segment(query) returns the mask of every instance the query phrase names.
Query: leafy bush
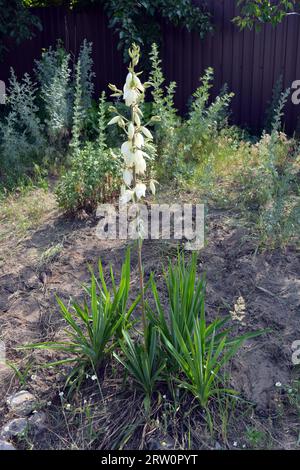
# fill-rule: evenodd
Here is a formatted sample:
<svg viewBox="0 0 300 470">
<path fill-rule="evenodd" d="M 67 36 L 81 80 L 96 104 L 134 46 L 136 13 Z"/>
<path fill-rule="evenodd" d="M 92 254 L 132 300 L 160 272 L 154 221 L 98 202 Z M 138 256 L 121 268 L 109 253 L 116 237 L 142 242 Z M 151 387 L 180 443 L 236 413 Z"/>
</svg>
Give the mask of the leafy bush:
<svg viewBox="0 0 300 470">
<path fill-rule="evenodd" d="M 254 150 L 257 160 L 257 164 L 247 169 L 242 176 L 244 188 L 244 204 L 255 209 L 255 221 L 259 230 L 261 242 L 265 245 L 272 246 L 280 246 L 285 244 L 295 236 L 299 229 L 299 168 L 298 149 L 295 141 L 287 138 L 285 134 L 280 131 L 283 109 L 289 94 L 289 90 L 282 93 L 274 116 L 271 135 L 263 133 L 261 140 L 256 145 Z"/>
<path fill-rule="evenodd" d="M 92 44 L 85 39 L 81 45 L 78 60 L 79 65 L 80 63 L 80 79 L 82 98 L 82 107 L 85 112 L 91 107 L 92 103 L 92 99 L 94 91 L 94 85 L 93 81 L 95 74 L 93 71 L 92 48 Z"/>
<path fill-rule="evenodd" d="M 45 122 L 50 143 L 62 150 L 64 140 L 68 141 L 70 130 L 72 114 L 72 96 L 71 79 L 70 56 L 58 42 L 56 49 L 49 48 L 49 50 L 43 52 L 41 60 L 37 64 L 37 73 L 40 83 L 40 91 L 41 97 L 44 103 L 45 115 Z"/>
<path fill-rule="evenodd" d="M 105 101 L 105 95 L 103 92 L 99 105 L 99 133 L 97 142 L 86 142 L 82 148 L 73 153 L 71 161 L 71 168 L 62 177 L 56 191 L 57 199 L 60 207 L 69 212 L 75 212 L 82 209 L 90 211 L 94 210 L 98 202 L 105 201 L 111 197 L 115 189 L 115 181 L 119 174 L 119 162 L 107 148 L 105 132 L 106 122 L 105 112 L 106 108 Z"/>
<path fill-rule="evenodd" d="M 184 123 L 181 135 L 181 141 L 183 137 L 184 145 L 183 149 L 187 159 L 188 157 L 199 161 L 205 154 L 205 146 L 213 141 L 217 136 L 219 131 L 227 126 L 227 120 L 228 108 L 234 95 L 233 93 L 227 93 L 227 87 L 225 86 L 220 93 L 212 103 L 208 105 L 210 95 L 209 91 L 212 86 L 213 76 L 213 68 L 208 68 L 201 80 L 202 83 L 194 93 L 188 120 Z"/>
<path fill-rule="evenodd" d="M 196 31 L 202 39 L 208 32 L 212 31 L 211 16 L 204 5 L 194 5 L 192 1 L 188 0 L 165 0 L 161 1 L 155 0 L 145 0 L 142 2 L 138 2 L 130 0 L 110 0 L 103 3 L 110 19 L 110 26 L 119 33 L 119 49 L 123 48 L 125 61 L 128 60 L 128 51 L 133 42 L 143 47 L 145 52 L 145 57 L 148 57 L 152 43 L 160 41 L 161 36 L 159 18 L 164 18 L 176 26 L 182 25 L 190 31 Z M 146 70 L 148 64 L 145 60 L 142 67 Z"/>
<path fill-rule="evenodd" d="M 11 70 L 10 84 L 7 95 L 8 113 L 4 120 L 0 125 L 1 143 L 0 151 L 1 155 L 1 166 L 0 164 L 1 178 L 8 187 L 15 182 L 24 174 L 29 175 L 34 173 L 34 166 L 42 161 L 45 148 L 45 140 L 43 134 L 43 127 L 38 116 L 38 108 L 36 104 L 36 96 L 37 88 L 27 73 L 19 83 L 13 70 Z"/>
<path fill-rule="evenodd" d="M 149 79 L 153 87 L 151 94 L 153 99 L 152 109 L 153 115 L 160 117 L 159 121 L 155 123 L 155 134 L 157 149 L 157 158 L 159 175 L 161 178 L 164 174 L 165 179 L 170 173 L 170 164 L 173 169 L 173 161 L 175 157 L 178 140 L 177 129 L 180 124 L 180 119 L 177 114 L 174 104 L 174 97 L 176 86 L 176 82 L 171 82 L 165 89 L 164 86 L 165 79 L 163 74 L 157 45 L 154 43 L 150 54 L 151 68 Z"/>
<path fill-rule="evenodd" d="M 181 182 L 190 180 L 195 170 L 195 163 L 200 163 L 204 161 L 214 147 L 214 141 L 218 136 L 221 130 L 226 129 L 228 124 L 228 109 L 234 94 L 226 92 L 228 87 L 224 86 L 220 93 L 210 105 L 209 103 L 213 77 L 213 69 L 209 68 L 201 79 L 201 84 L 192 97 L 188 119 L 181 121 L 177 114 L 174 104 L 174 97 L 176 86 L 175 82 L 170 83 L 165 89 L 163 85 L 165 81 L 162 70 L 157 45 L 153 43 L 150 58 L 152 66 L 149 81 L 155 86 L 152 92 L 153 102 L 153 113 L 159 116 L 160 120 L 155 125 L 155 137 L 157 148 L 157 170 L 160 177 L 168 179 L 173 178 Z"/>
</svg>

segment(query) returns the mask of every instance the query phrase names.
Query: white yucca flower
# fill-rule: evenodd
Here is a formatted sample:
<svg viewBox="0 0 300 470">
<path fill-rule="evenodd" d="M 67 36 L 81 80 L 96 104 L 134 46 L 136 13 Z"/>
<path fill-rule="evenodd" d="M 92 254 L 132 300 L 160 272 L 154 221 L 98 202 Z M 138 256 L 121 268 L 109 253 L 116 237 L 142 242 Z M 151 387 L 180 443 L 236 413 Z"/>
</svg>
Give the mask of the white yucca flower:
<svg viewBox="0 0 300 470">
<path fill-rule="evenodd" d="M 123 143 L 121 147 L 121 152 L 124 157 L 129 158 L 133 158 L 134 156 L 134 149 L 132 143 L 129 141 L 127 141 Z"/>
<path fill-rule="evenodd" d="M 145 197 L 146 189 L 146 185 L 143 183 L 137 183 L 134 190 L 137 198 L 138 200 L 142 197 Z"/>
<path fill-rule="evenodd" d="M 138 91 L 129 87 L 128 87 L 125 85 L 123 89 L 123 97 L 125 101 L 126 106 L 130 107 L 131 106 L 136 104 L 138 100 L 139 95 Z"/>
<path fill-rule="evenodd" d="M 153 180 L 151 180 L 149 186 L 151 191 L 154 196 L 156 192 L 156 189 L 155 184 Z"/>
<path fill-rule="evenodd" d="M 152 134 L 146 126 L 142 126 L 141 121 L 143 114 L 139 106 L 144 98 L 144 91 L 150 85 L 146 83 L 144 85 L 135 71 L 135 67 L 139 61 L 139 47 L 134 45 L 129 51 L 129 55 L 132 60 L 130 64 L 123 89 L 123 96 L 125 103 L 130 109 L 131 120 L 119 114 L 112 119 L 109 124 L 120 124 L 120 118 L 122 121 L 122 126 L 127 140 L 121 144 L 121 151 L 124 161 L 124 166 L 122 174 L 123 178 L 123 184 L 121 190 L 121 203 L 125 203 L 139 200 L 146 195 L 146 186 L 141 177 L 146 174 L 147 166 L 146 160 L 151 158 L 144 150 L 145 146 L 151 151 L 151 147 L 149 141 L 153 140 Z M 155 195 L 155 181 L 151 180 L 149 184 L 150 191 Z M 114 85 L 110 85 L 111 90 L 115 93 L 121 93 Z M 111 107 L 111 111 L 117 113 L 116 107 Z"/>
<path fill-rule="evenodd" d="M 112 125 L 118 123 L 118 122 L 120 118 L 119 116 L 116 116 L 110 120 L 107 125 Z"/>
<path fill-rule="evenodd" d="M 141 82 L 139 78 L 135 75 L 133 77 L 133 82 L 135 87 L 137 88 L 142 92 L 144 92 L 144 87 Z"/>
<path fill-rule="evenodd" d="M 142 134 L 141 133 L 137 133 L 135 136 L 134 141 L 135 146 L 139 148 L 142 148 L 144 145 L 144 138 Z"/>
<path fill-rule="evenodd" d="M 135 130 L 135 128 L 132 122 L 131 121 L 128 127 L 128 136 L 129 140 L 132 140 L 134 136 Z"/>
<path fill-rule="evenodd" d="M 123 194 L 121 196 L 119 200 L 120 202 L 120 204 L 126 204 L 132 200 L 133 199 L 134 191 L 132 190 L 125 190 Z"/>
<path fill-rule="evenodd" d="M 142 126 L 141 129 L 142 133 L 148 138 L 152 140 L 153 138 L 152 134 L 151 133 L 146 127 Z"/>
<path fill-rule="evenodd" d="M 140 175 L 145 173 L 146 169 L 146 162 L 142 155 L 141 157 L 135 158 L 135 168 L 136 174 L 140 174 Z"/>
<path fill-rule="evenodd" d="M 133 179 L 133 175 L 132 171 L 128 169 L 124 169 L 123 172 L 123 180 L 126 185 L 129 186 L 131 185 Z"/>
</svg>

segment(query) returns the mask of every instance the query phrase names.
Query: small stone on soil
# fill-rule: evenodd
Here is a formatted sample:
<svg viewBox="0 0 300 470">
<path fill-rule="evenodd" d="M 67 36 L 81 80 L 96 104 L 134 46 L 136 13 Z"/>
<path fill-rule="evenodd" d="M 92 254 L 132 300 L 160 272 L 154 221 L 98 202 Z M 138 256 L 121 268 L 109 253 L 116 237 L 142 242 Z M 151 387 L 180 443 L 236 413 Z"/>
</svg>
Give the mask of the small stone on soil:
<svg viewBox="0 0 300 470">
<path fill-rule="evenodd" d="M 36 407 L 37 401 L 36 397 L 29 392 L 24 390 L 16 393 L 8 397 L 7 402 L 9 409 L 19 416 L 26 416 L 30 414 Z"/>
<path fill-rule="evenodd" d="M 7 439 L 13 437 L 18 436 L 22 434 L 26 431 L 28 423 L 26 418 L 18 418 L 10 421 L 2 427 L 1 431 L 0 432 L 0 437 L 4 439 Z"/>
</svg>

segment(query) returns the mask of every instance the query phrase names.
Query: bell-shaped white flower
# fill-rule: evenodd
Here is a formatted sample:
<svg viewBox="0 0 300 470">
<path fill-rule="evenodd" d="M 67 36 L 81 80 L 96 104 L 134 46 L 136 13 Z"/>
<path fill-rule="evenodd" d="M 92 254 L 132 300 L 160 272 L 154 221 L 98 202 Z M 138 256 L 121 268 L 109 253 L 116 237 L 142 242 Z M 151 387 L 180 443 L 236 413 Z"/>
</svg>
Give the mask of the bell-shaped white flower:
<svg viewBox="0 0 300 470">
<path fill-rule="evenodd" d="M 141 133 L 137 133 L 139 134 L 136 134 L 134 139 L 134 143 L 137 148 L 142 148 L 144 145 L 144 138 L 142 134 Z"/>
<path fill-rule="evenodd" d="M 132 140 L 134 136 L 135 129 L 133 124 L 131 121 L 128 127 L 128 136 L 129 140 Z"/>
<path fill-rule="evenodd" d="M 123 180 L 126 185 L 129 186 L 131 185 L 133 179 L 133 175 L 132 171 L 128 170 L 130 169 L 125 169 L 123 172 Z"/>
<path fill-rule="evenodd" d="M 110 120 L 107 125 L 110 125 L 118 123 L 118 122 L 120 118 L 119 116 L 116 116 Z"/>
<path fill-rule="evenodd" d="M 123 89 L 123 97 L 125 101 L 126 106 L 130 107 L 131 106 L 136 104 L 138 99 L 138 91 L 129 87 L 125 84 L 124 88 Z"/>
<path fill-rule="evenodd" d="M 130 167 L 134 164 L 135 158 L 135 153 L 131 142 L 129 141 L 127 141 L 123 143 L 121 147 L 121 152 L 124 158 L 126 165 L 126 166 Z"/>
<path fill-rule="evenodd" d="M 135 170 L 137 174 L 144 174 L 146 170 L 146 162 L 145 160 L 142 156 L 138 158 L 135 158 Z"/>
<path fill-rule="evenodd" d="M 143 183 L 137 183 L 134 190 L 137 198 L 138 199 L 142 198 L 140 197 L 145 197 L 146 189 L 146 185 Z"/>
<path fill-rule="evenodd" d="M 132 88 L 133 82 L 133 76 L 131 72 L 129 72 L 126 77 L 125 84 L 128 88 Z"/>
<path fill-rule="evenodd" d="M 149 186 L 151 191 L 154 196 L 156 192 L 156 189 L 155 184 L 153 180 L 151 180 Z"/>
<path fill-rule="evenodd" d="M 148 138 L 151 139 L 153 139 L 152 133 L 149 131 L 150 130 L 145 127 L 143 125 L 141 128 L 142 133 Z"/>
<path fill-rule="evenodd" d="M 127 141 L 123 143 L 121 147 L 121 152 L 124 157 L 132 157 L 132 156 L 134 153 L 133 147 L 131 142 L 129 141 Z"/>
<path fill-rule="evenodd" d="M 135 87 L 137 88 L 142 92 L 144 92 L 144 87 L 141 82 L 139 78 L 135 75 L 133 77 L 133 82 Z"/>
<path fill-rule="evenodd" d="M 119 199 L 120 204 L 125 204 L 131 201 L 133 197 L 134 193 L 134 191 L 132 190 L 127 190 L 129 189 L 125 190 Z"/>
<path fill-rule="evenodd" d="M 140 118 L 137 112 L 134 112 L 134 121 L 137 126 L 140 127 L 141 123 Z"/>
</svg>

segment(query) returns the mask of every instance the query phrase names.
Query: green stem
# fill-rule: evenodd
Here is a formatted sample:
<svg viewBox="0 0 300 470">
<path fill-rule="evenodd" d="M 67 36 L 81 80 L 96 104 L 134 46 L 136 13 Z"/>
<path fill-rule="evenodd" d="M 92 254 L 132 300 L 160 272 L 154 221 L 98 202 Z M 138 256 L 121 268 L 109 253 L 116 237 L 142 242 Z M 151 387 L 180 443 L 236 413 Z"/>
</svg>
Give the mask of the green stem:
<svg viewBox="0 0 300 470">
<path fill-rule="evenodd" d="M 142 317 L 142 321 L 144 337 L 144 347 L 146 351 L 146 347 L 147 337 L 146 339 L 147 329 L 146 318 L 145 305 L 144 284 L 143 270 L 142 261 L 142 245 L 143 241 L 141 237 L 138 240 L 138 261 L 139 275 L 140 287 L 141 297 Z"/>
</svg>

